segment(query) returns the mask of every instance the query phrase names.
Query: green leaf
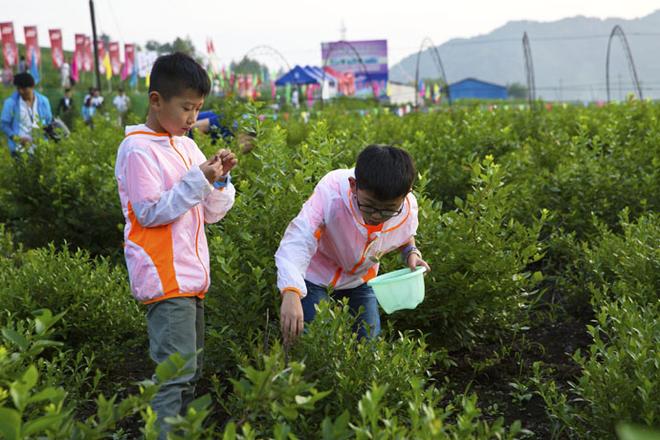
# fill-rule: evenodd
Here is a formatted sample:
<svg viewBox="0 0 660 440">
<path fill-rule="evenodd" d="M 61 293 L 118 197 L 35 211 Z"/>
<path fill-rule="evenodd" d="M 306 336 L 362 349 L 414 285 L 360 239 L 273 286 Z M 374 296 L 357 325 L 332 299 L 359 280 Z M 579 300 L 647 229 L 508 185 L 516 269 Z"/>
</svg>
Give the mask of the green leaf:
<svg viewBox="0 0 660 440">
<path fill-rule="evenodd" d="M 188 407 L 193 409 L 198 413 L 210 407 L 212 403 L 212 399 L 208 393 L 191 402 Z"/>
<path fill-rule="evenodd" d="M 7 408 L 0 408 L 0 432 L 5 440 L 17 440 L 20 438 L 21 424 L 21 418 L 19 413 L 15 410 Z"/>
<path fill-rule="evenodd" d="M 35 320 L 35 330 L 37 334 L 41 335 L 45 333 L 58 321 L 63 317 L 66 312 L 63 312 L 55 316 L 54 317 L 49 309 L 40 309 L 34 312 L 36 317 Z"/>
<path fill-rule="evenodd" d="M 15 407 L 22 411 L 23 411 L 28 403 L 29 399 L 30 390 L 36 385 L 38 377 L 38 373 L 34 365 L 30 365 L 20 380 L 14 381 L 10 386 L 10 391 Z"/>
<path fill-rule="evenodd" d="M 656 440 L 660 439 L 660 431 L 643 428 L 639 426 L 628 424 L 621 423 L 617 426 L 616 431 L 618 436 L 620 440 Z"/>
<path fill-rule="evenodd" d="M 156 375 L 158 379 L 159 383 L 163 383 L 180 375 L 185 365 L 186 361 L 179 353 L 175 353 L 171 355 L 167 359 L 159 364 L 156 369 Z"/>
<path fill-rule="evenodd" d="M 59 424 L 61 420 L 65 419 L 65 414 L 50 414 L 28 422 L 24 426 L 21 434 L 25 437 L 46 431 L 50 427 L 56 428 Z"/>
<path fill-rule="evenodd" d="M 29 341 L 25 337 L 14 330 L 9 328 L 3 328 L 2 333 L 5 338 L 14 344 L 18 346 L 21 351 L 26 351 L 29 346 Z"/>
<path fill-rule="evenodd" d="M 233 422 L 231 422 L 226 425 L 223 435 L 223 440 L 234 440 L 237 438 L 236 435 L 236 424 Z"/>
<path fill-rule="evenodd" d="M 34 403 L 46 400 L 53 402 L 57 402 L 61 401 L 64 396 L 64 390 L 51 387 L 49 387 L 35 394 L 29 398 L 27 403 Z"/>
</svg>

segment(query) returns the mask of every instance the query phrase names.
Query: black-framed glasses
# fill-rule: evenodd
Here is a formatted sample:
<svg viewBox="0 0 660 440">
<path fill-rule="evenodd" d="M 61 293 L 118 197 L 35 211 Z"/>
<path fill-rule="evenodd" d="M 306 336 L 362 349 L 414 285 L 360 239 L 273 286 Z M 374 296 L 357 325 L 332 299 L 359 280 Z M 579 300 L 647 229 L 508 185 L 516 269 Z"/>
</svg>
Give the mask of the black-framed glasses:
<svg viewBox="0 0 660 440">
<path fill-rule="evenodd" d="M 398 210 L 378 209 L 374 207 L 367 205 L 361 204 L 357 195 L 357 185 L 356 187 L 355 198 L 359 210 L 365 214 L 369 215 L 378 214 L 380 218 L 391 218 L 400 215 L 403 210 L 405 201 Z"/>
</svg>

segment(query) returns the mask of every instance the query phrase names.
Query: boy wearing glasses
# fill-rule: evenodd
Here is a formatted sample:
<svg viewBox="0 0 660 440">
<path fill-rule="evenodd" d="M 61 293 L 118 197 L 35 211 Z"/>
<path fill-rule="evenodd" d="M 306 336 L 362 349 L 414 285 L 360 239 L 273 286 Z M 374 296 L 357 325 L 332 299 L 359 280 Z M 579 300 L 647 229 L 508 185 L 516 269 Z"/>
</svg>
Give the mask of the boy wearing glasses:
<svg viewBox="0 0 660 440">
<path fill-rule="evenodd" d="M 281 326 L 285 343 L 290 343 L 300 335 L 305 323 L 314 320 L 316 303 L 329 298 L 328 293 L 331 289 L 337 299 L 348 298 L 349 308 L 357 315 L 361 306 L 365 308 L 359 317 L 358 337 L 376 337 L 380 332 L 380 319 L 374 291 L 366 283 L 377 275 L 380 256 L 398 249 L 410 269 L 420 266 L 430 269 L 415 246 L 414 236 L 418 225 L 417 202 L 411 191 L 416 172 L 412 158 L 406 151 L 392 146 L 369 145 L 359 154 L 355 168 L 332 171 L 322 178 L 296 218 L 288 226 L 275 256 L 278 273 L 278 287 L 282 295 Z"/>
</svg>

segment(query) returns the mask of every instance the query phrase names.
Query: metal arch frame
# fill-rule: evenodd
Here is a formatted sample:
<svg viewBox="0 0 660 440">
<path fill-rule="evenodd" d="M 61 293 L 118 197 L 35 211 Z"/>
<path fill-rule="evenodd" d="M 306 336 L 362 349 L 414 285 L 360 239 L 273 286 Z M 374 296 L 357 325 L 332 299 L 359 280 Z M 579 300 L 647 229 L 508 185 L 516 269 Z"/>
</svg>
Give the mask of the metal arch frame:
<svg viewBox="0 0 660 440">
<path fill-rule="evenodd" d="M 267 45 L 259 45 L 252 48 L 246 52 L 243 56 L 243 58 L 249 57 L 252 53 L 261 50 L 265 50 L 270 52 L 280 59 L 286 66 L 287 70 L 288 71 L 292 70 L 291 69 L 290 65 L 287 59 L 283 56 L 281 52 L 271 46 Z"/>
<path fill-rule="evenodd" d="M 335 43 L 347 46 L 354 54 L 356 56 L 364 74 L 368 79 L 369 75 L 366 66 L 363 61 L 359 53 L 351 43 L 345 40 L 341 40 Z M 321 88 L 321 98 L 320 100 L 322 106 L 324 102 L 323 95 L 323 87 L 325 83 L 326 75 L 325 68 L 327 65 L 331 54 L 340 46 L 336 46 L 331 48 L 326 57 L 326 59 L 322 67 L 323 74 Z M 376 88 L 374 85 L 374 81 L 370 80 L 372 89 L 373 97 L 378 98 L 376 94 Z"/>
<path fill-rule="evenodd" d="M 531 48 L 528 35 L 525 30 L 522 41 L 525 63 L 525 70 L 528 92 L 528 99 L 531 110 L 536 99 L 535 73 L 533 63 Z"/>
<path fill-rule="evenodd" d="M 419 76 L 421 56 L 427 43 L 432 51 L 432 57 L 436 65 L 436 67 L 440 72 L 444 81 L 447 85 L 446 89 L 447 91 L 447 97 L 449 105 L 452 103 L 450 94 L 449 85 L 442 61 L 437 47 L 429 37 L 425 37 L 422 41 L 420 48 L 417 54 L 415 77 L 415 107 L 419 106 L 418 102 L 420 90 L 419 89 Z"/>
<path fill-rule="evenodd" d="M 606 61 L 606 76 L 607 98 L 608 104 L 611 100 L 610 77 L 610 61 L 612 40 L 613 40 L 615 36 L 619 38 L 623 47 L 626 57 L 634 88 L 636 89 L 637 95 L 640 100 L 643 99 L 642 90 L 639 81 L 631 50 L 625 34 L 623 30 L 619 25 L 615 25 L 613 28 L 609 37 Z"/>
</svg>

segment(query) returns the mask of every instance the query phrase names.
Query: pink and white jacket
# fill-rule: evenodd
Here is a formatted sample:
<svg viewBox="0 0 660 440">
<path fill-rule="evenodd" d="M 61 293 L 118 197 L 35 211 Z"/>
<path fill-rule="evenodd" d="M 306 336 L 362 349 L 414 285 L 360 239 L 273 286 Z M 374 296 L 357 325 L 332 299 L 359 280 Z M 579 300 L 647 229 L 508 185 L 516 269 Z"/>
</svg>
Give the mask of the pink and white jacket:
<svg viewBox="0 0 660 440">
<path fill-rule="evenodd" d="M 236 189 L 230 184 L 220 190 L 214 188 L 208 181 L 199 167 L 206 159 L 194 141 L 186 137 L 173 137 L 166 133 L 157 133 L 143 125 L 126 127 L 126 136 L 119 147 L 115 171 L 122 208 L 126 222 L 124 251 L 132 293 L 136 299 L 146 304 L 174 297 L 198 297 L 203 298 L 209 287 L 209 256 L 204 224 L 218 222 L 232 208 Z"/>
<path fill-rule="evenodd" d="M 412 193 L 406 195 L 403 211 L 398 215 L 377 226 L 366 225 L 357 206 L 356 199 L 350 188 L 349 177 L 354 177 L 354 169 L 341 169 L 330 172 L 322 178 L 296 218 L 288 225 L 275 256 L 278 273 L 277 285 L 281 292 L 293 291 L 304 297 L 307 293 L 305 280 L 317 285 L 341 289 L 354 288 L 377 276 L 380 257 L 407 244 L 416 233 L 418 222 L 418 209 L 416 199 Z"/>
</svg>

